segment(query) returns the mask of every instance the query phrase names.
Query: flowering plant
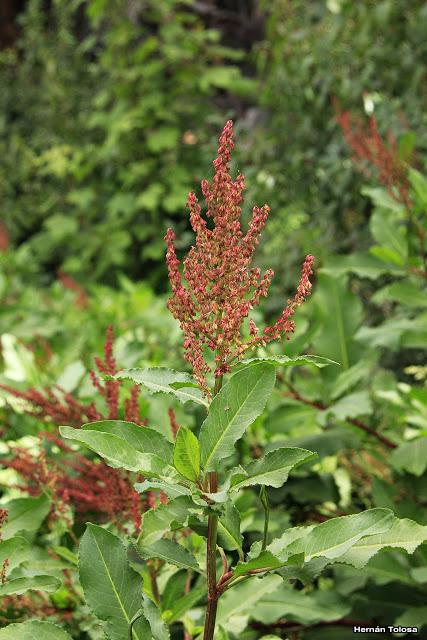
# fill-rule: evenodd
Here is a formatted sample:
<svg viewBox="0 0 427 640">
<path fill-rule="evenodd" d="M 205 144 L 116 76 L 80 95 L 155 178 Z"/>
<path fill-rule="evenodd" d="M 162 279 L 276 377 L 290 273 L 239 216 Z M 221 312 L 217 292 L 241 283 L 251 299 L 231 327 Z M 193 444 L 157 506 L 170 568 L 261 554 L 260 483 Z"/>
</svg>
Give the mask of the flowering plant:
<svg viewBox="0 0 427 640">
<path fill-rule="evenodd" d="M 172 291 L 168 307 L 180 323 L 184 336 L 185 357 L 193 369 L 193 375 L 161 367 L 117 370 L 109 347 L 104 362 L 97 363 L 106 385 L 93 375 L 94 382 L 109 403 L 108 420 L 100 416 L 81 427 L 61 426 L 62 437 L 94 451 L 112 468 L 139 475 L 134 490 L 150 497 L 140 525 L 123 539 L 110 525 L 88 524 L 79 545 L 79 578 L 85 599 L 109 640 L 168 640 L 172 638 L 219 640 L 241 637 L 251 617 L 251 607 L 263 597 L 282 600 L 299 597 L 293 581 L 318 576 L 326 566 L 338 562 L 362 568 L 380 549 L 399 546 L 412 553 L 427 536 L 427 529 L 410 520 L 400 520 L 387 508 L 374 508 L 303 527 L 285 527 L 271 540 L 269 490 L 282 487 L 291 472 L 301 473 L 316 462 L 316 454 L 304 448 L 278 446 L 264 452 L 258 449 L 246 465 L 236 464 L 236 448 L 256 420 L 261 419 L 275 384 L 277 368 L 309 365 L 321 368 L 336 363 L 324 357 L 309 355 L 266 355 L 265 347 L 274 340 L 288 339 L 295 328 L 294 312 L 310 294 L 313 256 L 306 256 L 296 294 L 289 299 L 278 319 L 262 330 L 249 315 L 267 294 L 273 274 L 250 265 L 267 219 L 269 207 L 255 207 L 246 234 L 240 224 L 244 177 L 231 178 L 230 166 L 233 137 L 232 122 L 227 122 L 221 135 L 213 182 L 202 182 L 202 191 L 208 207 L 205 217 L 194 193 L 189 194 L 190 220 L 197 239 L 180 268 L 172 230 L 166 231 L 167 261 Z M 152 394 L 163 394 L 171 401 L 191 403 L 201 420 L 194 430 L 180 424 L 169 405 L 172 439 L 154 425 L 141 424 L 137 408 L 137 395 L 134 389 L 123 421 L 117 412 L 117 383 L 126 380 Z M 251 546 L 244 534 L 241 502 L 249 493 L 258 501 L 263 523 Z M 64 632 L 50 626 L 49 639 L 66 640 Z M 262 351 L 246 357 L 249 351 L 261 347 Z"/>
</svg>

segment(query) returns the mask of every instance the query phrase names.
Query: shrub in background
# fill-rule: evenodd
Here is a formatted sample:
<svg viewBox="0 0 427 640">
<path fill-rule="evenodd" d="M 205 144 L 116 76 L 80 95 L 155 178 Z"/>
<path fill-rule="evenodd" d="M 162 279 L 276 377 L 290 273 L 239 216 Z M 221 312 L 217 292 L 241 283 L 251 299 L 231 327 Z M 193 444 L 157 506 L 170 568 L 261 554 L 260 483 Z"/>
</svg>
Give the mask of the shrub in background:
<svg viewBox="0 0 427 640">
<path fill-rule="evenodd" d="M 399 141 L 403 158 L 416 137 L 421 159 L 427 149 L 425 104 L 426 100 L 426 41 L 423 35 L 427 25 L 426 3 L 384 0 L 380 2 L 343 0 L 306 2 L 278 0 L 262 3 L 267 17 L 265 41 L 257 46 L 256 57 L 260 107 L 266 111 L 264 123 L 253 141 L 259 155 L 253 175 L 247 175 L 256 186 L 255 196 L 268 199 L 277 218 L 267 231 L 266 262 L 286 273 L 289 264 L 296 264 L 295 247 L 311 247 L 321 262 L 330 252 L 346 252 L 368 243 L 366 222 L 370 207 L 360 194 L 363 182 L 350 161 L 335 116 L 334 98 L 338 99 L 343 108 L 376 115 L 381 134 L 390 129 Z"/>
<path fill-rule="evenodd" d="M 50 277 L 59 268 L 83 280 L 96 279 L 116 283 L 117 269 L 157 283 L 163 248 L 158 232 L 173 220 L 183 228 L 182 203 L 191 185 L 206 163 L 202 152 L 210 131 L 200 123 L 216 123 L 219 112 L 214 100 L 218 92 L 247 93 L 251 85 L 242 78 L 235 63 L 240 57 L 237 52 L 221 45 L 219 31 L 207 29 L 186 4 L 172 0 L 157 0 L 132 8 L 121 2 L 55 2 L 47 9 L 41 0 L 30 0 L 21 18 L 21 35 L 16 48 L 3 50 L 0 55 L 1 96 L 0 101 L 1 160 L 0 169 L 1 218 L 5 224 L 13 245 L 27 244 L 34 262 Z"/>
</svg>

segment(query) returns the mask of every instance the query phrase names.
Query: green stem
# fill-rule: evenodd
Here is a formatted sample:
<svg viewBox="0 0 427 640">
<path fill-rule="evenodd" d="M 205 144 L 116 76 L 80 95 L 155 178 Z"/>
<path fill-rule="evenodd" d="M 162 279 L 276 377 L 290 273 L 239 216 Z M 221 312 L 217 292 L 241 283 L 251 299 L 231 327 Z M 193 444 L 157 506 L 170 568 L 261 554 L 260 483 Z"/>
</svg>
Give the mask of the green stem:
<svg viewBox="0 0 427 640">
<path fill-rule="evenodd" d="M 259 496 L 264 510 L 264 525 L 262 545 L 263 552 L 266 548 L 268 540 L 269 518 L 269 503 L 268 496 L 266 490 L 263 485 L 260 490 Z"/>
</svg>

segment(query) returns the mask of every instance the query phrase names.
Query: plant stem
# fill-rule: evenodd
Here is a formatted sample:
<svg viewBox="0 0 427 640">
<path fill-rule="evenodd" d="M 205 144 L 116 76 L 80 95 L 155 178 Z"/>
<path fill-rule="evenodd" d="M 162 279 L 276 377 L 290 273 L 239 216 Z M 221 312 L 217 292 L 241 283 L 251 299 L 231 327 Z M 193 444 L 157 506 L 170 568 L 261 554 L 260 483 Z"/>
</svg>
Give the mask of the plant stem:
<svg viewBox="0 0 427 640">
<path fill-rule="evenodd" d="M 152 594 L 155 601 L 158 605 L 160 602 L 160 594 L 157 582 L 157 572 L 155 568 L 152 564 L 149 564 L 149 571 L 151 586 Z"/>
<path fill-rule="evenodd" d="M 264 551 L 266 549 L 268 540 L 269 518 L 269 503 L 268 496 L 264 485 L 263 487 L 262 485 L 259 496 L 264 510 L 264 525 L 262 545 L 262 550 Z"/>
<path fill-rule="evenodd" d="M 208 601 L 205 622 L 204 633 L 203 640 L 213 640 L 214 636 L 218 597 L 219 595 L 217 590 L 216 559 L 217 534 L 218 518 L 217 514 L 211 513 L 208 518 L 207 560 Z M 209 474 L 209 484 L 211 493 L 217 491 L 217 475 L 214 471 Z"/>
<path fill-rule="evenodd" d="M 208 517 L 207 557 L 207 576 L 208 600 L 205 621 L 203 640 L 214 640 L 214 635 L 219 593 L 217 589 L 216 553 L 217 543 L 217 536 L 218 518 L 217 514 L 212 512 Z M 208 477 L 209 481 L 209 491 L 214 494 L 218 489 L 218 476 L 216 472 L 210 472 Z M 223 377 L 219 376 L 215 381 L 213 396 L 219 392 L 222 386 Z"/>
</svg>

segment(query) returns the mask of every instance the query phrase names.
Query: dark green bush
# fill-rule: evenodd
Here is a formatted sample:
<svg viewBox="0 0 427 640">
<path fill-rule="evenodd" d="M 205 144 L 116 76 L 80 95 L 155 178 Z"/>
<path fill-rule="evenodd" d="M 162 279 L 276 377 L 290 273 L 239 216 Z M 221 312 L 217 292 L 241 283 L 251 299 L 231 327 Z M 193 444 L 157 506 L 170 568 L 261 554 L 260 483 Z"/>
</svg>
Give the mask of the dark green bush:
<svg viewBox="0 0 427 640">
<path fill-rule="evenodd" d="M 295 258 L 293 246 L 306 248 L 320 256 L 332 251 L 346 251 L 366 240 L 366 220 L 369 208 L 359 193 L 365 179 L 356 173 L 335 118 L 334 97 L 346 109 L 375 114 L 382 132 L 391 130 L 397 138 L 409 129 L 415 133 L 420 153 L 427 148 L 425 104 L 426 100 L 426 46 L 427 9 L 423 1 L 387 0 L 380 1 L 364 0 L 356 2 L 349 0 L 312 1 L 277 0 L 262 3 L 267 15 L 266 38 L 258 48 L 257 56 L 260 104 L 268 112 L 253 144 L 257 149 L 258 192 L 272 205 L 276 221 L 270 226 L 269 263 L 276 255 L 276 269 L 287 267 Z"/>
<path fill-rule="evenodd" d="M 119 268 L 134 276 L 156 279 L 158 264 L 163 254 L 162 231 L 172 219 L 185 220 L 184 207 L 187 193 L 209 162 L 202 153 L 210 134 L 208 125 L 223 121 L 214 100 L 218 92 L 231 91 L 244 94 L 251 87 L 231 61 L 240 59 L 240 54 L 221 45 L 219 32 L 206 28 L 186 4 L 175 0 L 151 0 L 133 10 L 123 2 L 54 2 L 48 12 L 41 0 L 30 0 L 21 18 L 22 32 L 17 48 L 3 51 L 0 58 L 0 81 L 3 88 L 0 98 L 0 182 L 1 212 L 14 244 L 28 243 L 34 261 L 42 265 L 44 270 L 54 272 L 59 267 L 84 279 L 115 280 L 114 269 Z"/>
</svg>

